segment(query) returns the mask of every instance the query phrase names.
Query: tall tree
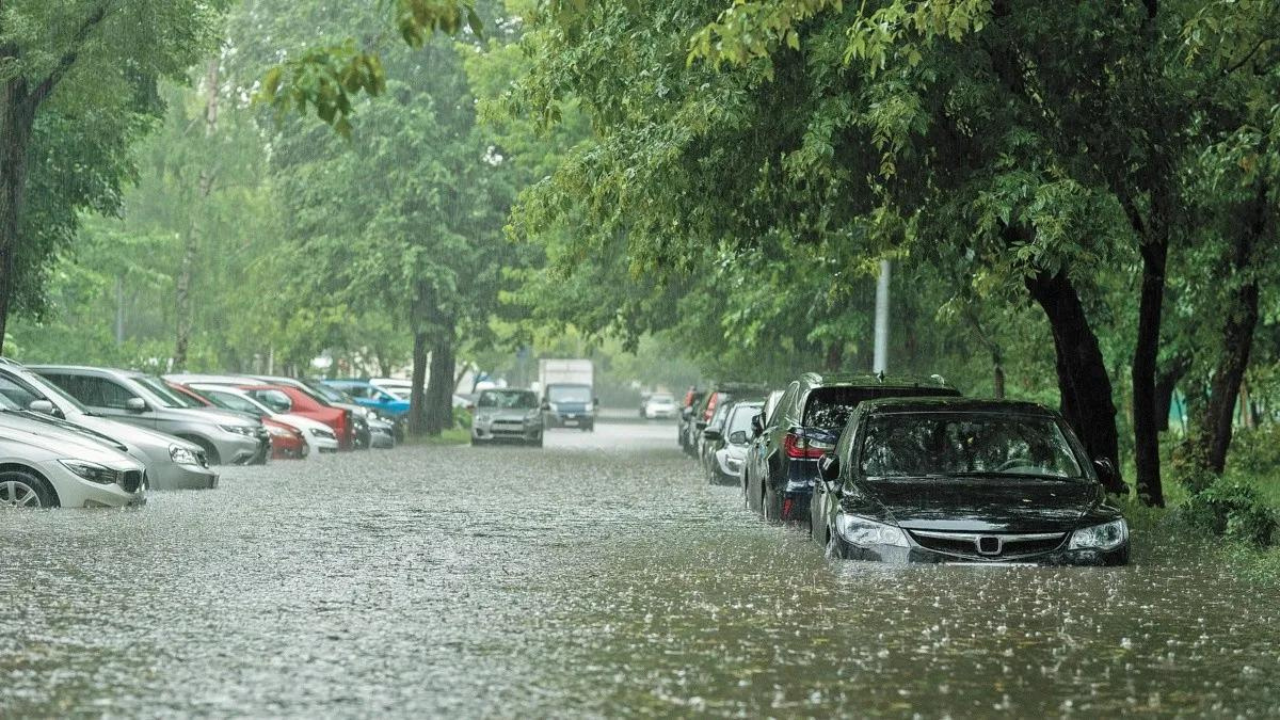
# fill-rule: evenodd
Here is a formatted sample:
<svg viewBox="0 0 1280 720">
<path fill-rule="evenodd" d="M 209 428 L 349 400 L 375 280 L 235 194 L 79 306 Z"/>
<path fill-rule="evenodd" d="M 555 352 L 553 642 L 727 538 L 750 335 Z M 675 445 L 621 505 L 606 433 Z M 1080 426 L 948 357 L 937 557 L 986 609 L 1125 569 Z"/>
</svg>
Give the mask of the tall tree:
<svg viewBox="0 0 1280 720">
<path fill-rule="evenodd" d="M 19 282 L 20 254 L 41 252 L 24 230 L 32 151 L 39 125 L 56 114 L 61 123 L 95 123 L 105 116 L 113 120 L 115 133 L 137 132 L 136 117 L 156 114 L 154 82 L 161 76 L 177 77 L 212 45 L 215 21 L 225 2 L 197 0 L 74 0 L 52 3 L 41 0 L 17 0 L 0 6 L 0 133 L 0 343 Z M 42 255 L 24 261 L 38 267 L 45 263 L 50 247 Z"/>
</svg>

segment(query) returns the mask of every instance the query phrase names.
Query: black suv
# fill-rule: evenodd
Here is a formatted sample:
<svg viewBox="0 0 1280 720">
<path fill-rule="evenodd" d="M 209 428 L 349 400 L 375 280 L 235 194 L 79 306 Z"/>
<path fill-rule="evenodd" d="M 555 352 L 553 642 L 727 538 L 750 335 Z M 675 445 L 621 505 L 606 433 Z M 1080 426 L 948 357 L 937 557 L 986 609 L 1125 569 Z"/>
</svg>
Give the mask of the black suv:
<svg viewBox="0 0 1280 720">
<path fill-rule="evenodd" d="M 834 447 L 852 412 L 863 401 L 889 397 L 957 397 L 961 394 L 939 377 L 921 380 L 870 375 L 825 375 L 806 373 L 787 387 L 773 412 L 765 419 L 758 418 L 752 422 L 754 434 L 743 475 L 743 489 L 748 507 L 771 522 L 807 519 L 819 459 Z"/>
<path fill-rule="evenodd" d="M 690 388 L 686 394 L 679 413 L 677 424 L 678 443 L 683 451 L 687 454 L 693 454 L 696 449 L 690 446 L 691 430 L 698 409 L 706 395 L 705 391 L 694 388 Z"/>
</svg>

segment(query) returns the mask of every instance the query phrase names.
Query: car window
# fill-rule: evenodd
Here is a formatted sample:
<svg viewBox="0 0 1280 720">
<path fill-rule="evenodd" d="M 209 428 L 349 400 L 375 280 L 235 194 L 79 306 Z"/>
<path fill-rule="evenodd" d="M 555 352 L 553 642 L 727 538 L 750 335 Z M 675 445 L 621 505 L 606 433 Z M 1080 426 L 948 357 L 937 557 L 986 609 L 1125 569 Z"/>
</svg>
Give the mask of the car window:
<svg viewBox="0 0 1280 720">
<path fill-rule="evenodd" d="M 731 416 L 727 424 L 727 428 L 725 433 L 726 437 L 738 431 L 742 431 L 751 434 L 751 419 L 762 410 L 761 406 L 756 404 L 740 404 L 735 407 Z"/>
<path fill-rule="evenodd" d="M 724 424 L 729 410 L 732 406 L 730 402 L 731 396 L 726 393 L 721 395 L 717 406 L 713 414 L 708 423 L 708 428 L 721 428 Z"/>
<path fill-rule="evenodd" d="M 766 418 L 767 425 L 772 426 L 777 424 L 778 419 L 787 417 L 793 406 L 797 401 L 800 386 L 799 382 L 792 382 L 788 387 L 776 405 L 773 413 Z"/>
<path fill-rule="evenodd" d="M 281 413 L 285 413 L 290 411 L 292 407 L 292 402 L 287 393 L 276 389 L 255 389 L 246 391 L 248 395 L 268 407 L 274 412 Z"/>
<path fill-rule="evenodd" d="M 591 391 L 589 387 L 581 386 L 551 386 L 547 392 L 548 398 L 550 402 L 572 403 L 588 403 L 592 402 Z"/>
<path fill-rule="evenodd" d="M 847 423 L 851 413 L 863 402 L 868 400 L 889 397 L 915 397 L 959 394 L 945 389 L 934 388 L 838 386 L 813 389 L 805 403 L 802 426 L 835 431 L 843 429 Z"/>
<path fill-rule="evenodd" d="M 28 408 L 32 402 L 43 399 L 43 396 L 36 394 L 33 390 L 4 374 L 0 374 L 0 393 L 19 408 Z"/>
<path fill-rule="evenodd" d="M 205 395 L 216 404 L 224 408 L 238 412 L 247 413 L 258 415 L 262 414 L 262 410 L 250 400 L 235 394 L 222 391 L 206 391 Z"/>
<path fill-rule="evenodd" d="M 183 396 L 169 387 L 159 379 L 147 376 L 133 376 L 133 381 L 137 383 L 156 396 L 163 406 L 171 408 L 183 408 L 198 407 L 198 403 Z"/>
<path fill-rule="evenodd" d="M 534 393 L 525 391 L 490 391 L 483 391 L 477 401 L 477 407 L 484 408 L 507 409 L 533 409 L 538 407 L 537 397 Z"/>
<path fill-rule="evenodd" d="M 1049 417 L 970 412 L 962 413 L 929 412 L 925 413 L 896 413 L 873 416 L 866 424 L 861 455 L 861 473 L 871 477 L 945 478 L 955 476 L 1033 477 L 1059 479 L 1084 479 L 1081 467 L 1057 421 Z"/>
<path fill-rule="evenodd" d="M 89 406 L 122 410 L 127 409 L 127 401 L 138 396 L 119 383 L 101 377 L 68 375 L 63 377 L 69 382 L 63 388 Z"/>
</svg>

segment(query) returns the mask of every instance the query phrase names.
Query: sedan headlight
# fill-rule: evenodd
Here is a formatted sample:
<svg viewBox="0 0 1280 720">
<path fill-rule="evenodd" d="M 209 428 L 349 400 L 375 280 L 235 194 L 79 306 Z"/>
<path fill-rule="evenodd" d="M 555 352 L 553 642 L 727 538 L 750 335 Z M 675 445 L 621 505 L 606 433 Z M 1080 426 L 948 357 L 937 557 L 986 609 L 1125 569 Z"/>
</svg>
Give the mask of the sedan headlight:
<svg viewBox="0 0 1280 720">
<path fill-rule="evenodd" d="M 322 428 L 310 428 L 310 434 L 315 437 L 331 439 L 337 438 L 333 432 Z"/>
<path fill-rule="evenodd" d="M 59 461 L 63 466 L 76 475 L 86 480 L 104 485 L 117 483 L 120 476 L 119 472 L 96 463 L 68 459 Z"/>
<path fill-rule="evenodd" d="M 1119 547 L 1128 540 L 1128 529 L 1126 521 L 1122 518 L 1107 523 L 1077 530 L 1073 532 L 1069 545 L 1069 549 L 1091 549 L 1110 550 Z"/>
<path fill-rule="evenodd" d="M 292 436 L 293 433 L 287 428 L 276 426 L 267 426 L 267 429 L 270 436 L 283 438 Z"/>
<path fill-rule="evenodd" d="M 224 431 L 230 433 L 251 437 L 256 434 L 256 429 L 252 426 L 228 425 L 218 427 Z"/>
<path fill-rule="evenodd" d="M 376 421 L 382 419 L 375 411 L 371 410 L 366 410 L 366 419 Z"/>
<path fill-rule="evenodd" d="M 849 543 L 860 546 L 887 545 L 901 547 L 909 546 L 904 532 L 898 527 L 878 522 L 864 517 L 839 513 L 836 517 L 836 531 Z"/>
<path fill-rule="evenodd" d="M 199 461 L 196 453 L 190 449 L 175 445 L 171 445 L 169 448 L 170 457 L 173 462 L 180 465 L 198 465 Z"/>
</svg>

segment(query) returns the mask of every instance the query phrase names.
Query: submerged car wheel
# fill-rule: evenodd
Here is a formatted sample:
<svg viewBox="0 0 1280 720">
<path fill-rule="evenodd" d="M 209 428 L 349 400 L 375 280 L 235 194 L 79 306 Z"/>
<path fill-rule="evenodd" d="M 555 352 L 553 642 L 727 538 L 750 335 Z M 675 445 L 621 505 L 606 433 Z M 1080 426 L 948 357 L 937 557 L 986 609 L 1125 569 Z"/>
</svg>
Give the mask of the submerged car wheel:
<svg viewBox="0 0 1280 720">
<path fill-rule="evenodd" d="M 544 445 L 544 436 L 540 433 L 535 440 L 530 441 L 529 445 L 536 448 L 542 448 Z"/>
<path fill-rule="evenodd" d="M 763 516 L 766 522 L 773 524 L 782 523 L 782 508 L 781 497 L 776 493 L 770 492 L 766 486 L 763 492 L 762 502 Z"/>
<path fill-rule="evenodd" d="M 18 471 L 7 471 L 0 474 L 0 507 L 9 507 L 33 509 L 54 507 L 58 505 L 56 495 L 44 480 L 29 473 Z"/>
</svg>

